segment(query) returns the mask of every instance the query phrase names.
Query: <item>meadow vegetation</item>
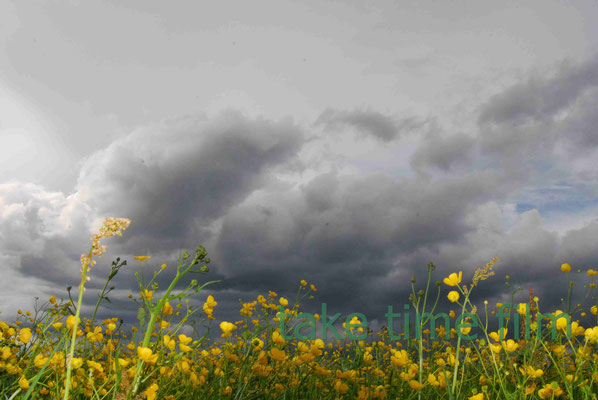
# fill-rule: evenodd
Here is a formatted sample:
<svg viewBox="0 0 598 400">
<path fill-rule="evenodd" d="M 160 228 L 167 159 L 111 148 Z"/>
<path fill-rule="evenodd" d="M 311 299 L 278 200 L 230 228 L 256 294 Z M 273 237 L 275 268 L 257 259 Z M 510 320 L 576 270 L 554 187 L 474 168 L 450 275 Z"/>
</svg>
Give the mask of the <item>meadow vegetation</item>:
<svg viewBox="0 0 598 400">
<path fill-rule="evenodd" d="M 595 270 L 571 272 L 571 265 L 563 264 L 561 269 L 571 281 L 561 310 L 541 310 L 541 302 L 530 290 L 528 302 L 513 303 L 517 290 L 507 284 L 513 306 L 507 307 L 509 327 L 503 332 L 493 331 L 488 323 L 489 317 L 505 306 L 485 303 L 482 310 L 472 303 L 470 296 L 480 282 L 493 276 L 496 258 L 477 270 L 467 285 L 462 272 L 452 273 L 433 283 L 434 264 L 427 266 L 427 280 L 420 289 L 412 279 L 411 310 L 418 317 L 419 336 L 404 331 L 397 339 L 385 326 L 377 333 L 359 326 L 359 318 L 354 318 L 348 332 L 367 336 L 357 341 L 354 335 L 328 342 L 320 338 L 300 340 L 292 333 L 300 322 L 301 305 L 313 297 L 318 288 L 304 280 L 298 282 L 298 290 L 292 301 L 271 291 L 240 305 L 240 320 L 215 323 L 218 307 L 218 300 L 201 292 L 211 282 L 201 283 L 192 278 L 208 273 L 210 260 L 205 249 L 199 245 L 193 255 L 182 253 L 176 266 L 160 265 L 150 278 L 136 273 L 140 292 L 130 295 L 138 308 L 138 325 L 126 330 L 118 316 L 97 321 L 96 314 L 101 301 L 106 301 L 108 285 L 126 263 L 115 260 L 92 315 L 82 315 L 82 301 L 90 269 L 106 250 L 100 240 L 121 234 L 130 224 L 126 219 L 107 218 L 99 232 L 93 236 L 91 250 L 82 256 L 77 300 L 51 297 L 31 311 L 19 311 L 16 321 L 0 321 L 0 395 L 2 399 L 148 399 L 451 399 L 595 399 L 598 391 L 598 340 L 597 307 L 593 295 Z M 430 330 L 430 316 L 443 299 L 456 308 L 449 313 L 451 320 L 467 314 L 461 324 L 447 332 L 442 324 Z M 522 324 L 526 312 L 530 312 L 528 336 L 519 338 L 513 335 L 515 315 Z M 585 286 L 585 298 L 580 304 L 570 304 L 575 283 Z M 174 277 L 167 288 L 159 288 L 155 278 L 165 271 L 171 271 Z M 210 327 L 213 335 L 192 333 L 182 328 L 189 325 Z M 466 322 L 477 325 L 479 336 L 474 340 L 462 340 L 472 329 Z M 188 300 L 192 295 L 204 305 L 193 308 Z M 149 256 L 137 256 L 139 263 L 149 262 Z M 284 319 L 286 332 L 279 330 Z"/>
</svg>

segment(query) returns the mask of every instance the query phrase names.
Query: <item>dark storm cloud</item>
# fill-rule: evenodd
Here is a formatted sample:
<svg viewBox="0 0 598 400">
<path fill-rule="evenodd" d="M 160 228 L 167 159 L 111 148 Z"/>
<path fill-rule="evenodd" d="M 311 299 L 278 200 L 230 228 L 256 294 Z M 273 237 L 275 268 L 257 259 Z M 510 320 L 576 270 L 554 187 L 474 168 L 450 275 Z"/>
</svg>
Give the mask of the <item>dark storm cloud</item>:
<svg viewBox="0 0 598 400">
<path fill-rule="evenodd" d="M 481 109 L 478 121 L 481 133 L 481 144 L 485 152 L 507 157 L 510 161 L 524 154 L 547 157 L 553 153 L 555 144 L 559 139 L 575 146 L 569 150 L 574 151 L 596 142 L 595 119 L 595 108 L 598 85 L 598 56 L 585 62 L 573 65 L 563 65 L 550 77 L 531 77 L 528 81 L 517 84 L 494 96 Z"/>
<path fill-rule="evenodd" d="M 324 126 L 327 130 L 336 130 L 346 128 L 351 128 L 362 134 L 364 133 L 373 136 L 383 142 L 390 142 L 400 137 L 400 136 L 420 129 L 429 122 L 415 117 L 411 117 L 400 119 L 393 118 L 376 111 L 366 110 L 360 110 L 346 111 L 342 110 L 326 109 L 316 120 L 315 124 Z"/>
<path fill-rule="evenodd" d="M 280 166 L 292 159 L 300 148 L 303 140 L 302 132 L 290 121 L 272 122 L 260 119 L 250 120 L 235 112 L 228 112 L 213 121 L 192 118 L 166 123 L 159 127 L 139 130 L 122 140 L 116 142 L 91 157 L 79 176 L 79 189 L 85 188 L 89 196 L 89 203 L 98 214 L 125 216 L 133 221 L 129 236 L 148 239 L 141 246 L 154 249 L 168 249 L 189 243 L 190 238 L 200 235 L 196 228 L 200 222 L 204 226 L 225 214 L 230 207 L 240 202 L 254 190 L 262 186 L 268 179 L 269 168 Z"/>
<path fill-rule="evenodd" d="M 225 273 L 229 279 L 224 286 L 265 291 L 273 287 L 285 293 L 292 293 L 301 279 L 306 279 L 321 288 L 317 299 L 344 310 L 357 309 L 372 314 L 379 313 L 381 307 L 405 289 L 404 284 L 418 268 L 423 270 L 441 244 L 458 242 L 472 228 L 465 223 L 465 217 L 472 208 L 496 196 L 501 177 L 492 172 L 483 174 L 477 173 L 440 182 L 407 179 L 398 181 L 391 176 L 380 174 L 360 178 L 329 173 L 318 176 L 293 193 L 271 192 L 235 207 L 224 219 L 215 254 L 226 269 Z M 398 267 L 403 275 L 402 280 L 394 280 L 392 288 L 384 283 L 397 269 L 394 260 L 398 257 L 426 250 L 427 257 L 423 264 L 407 263 Z"/>
</svg>

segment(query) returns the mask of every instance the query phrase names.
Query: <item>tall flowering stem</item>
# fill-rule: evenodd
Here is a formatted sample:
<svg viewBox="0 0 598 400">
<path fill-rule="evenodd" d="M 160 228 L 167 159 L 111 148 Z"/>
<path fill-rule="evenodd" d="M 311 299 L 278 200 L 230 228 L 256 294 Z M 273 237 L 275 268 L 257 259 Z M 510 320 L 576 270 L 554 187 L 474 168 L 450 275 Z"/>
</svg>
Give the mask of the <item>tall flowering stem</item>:
<svg viewBox="0 0 598 400">
<path fill-rule="evenodd" d="M 108 238 L 115 235 L 122 236 L 122 230 L 126 229 L 130 224 L 130 220 L 123 218 L 112 218 L 110 217 L 105 219 L 103 225 L 98 233 L 92 236 L 92 245 L 88 254 L 81 254 L 81 280 L 79 286 L 79 291 L 74 322 L 72 328 L 72 332 L 69 355 L 67 359 L 67 369 L 64 394 L 63 400 L 68 400 L 69 395 L 72 367 L 71 362 L 74 356 L 78 326 L 85 282 L 91 279 L 86 275 L 90 267 L 95 265 L 95 261 L 91 259 L 94 255 L 101 257 L 108 246 L 101 246 L 100 242 L 102 238 Z"/>
<path fill-rule="evenodd" d="M 157 318 L 167 301 L 175 299 L 181 299 L 189 296 L 194 293 L 197 294 L 206 286 L 217 281 L 212 281 L 199 286 L 196 280 L 193 280 L 187 289 L 176 295 L 171 295 L 177 283 L 186 275 L 190 273 L 205 273 L 209 271 L 207 264 L 197 269 L 192 268 L 201 261 L 209 264 L 210 259 L 206 257 L 207 253 L 202 246 L 198 246 L 195 252 L 195 257 L 187 266 L 186 261 L 190 256 L 186 251 L 181 258 L 177 266 L 176 274 L 168 288 L 155 305 L 149 304 L 150 312 L 150 319 L 147 325 L 142 344 L 138 349 L 147 349 L 150 345 L 150 340 L 156 324 Z M 129 391 L 126 398 L 127 400 L 136 395 L 139 389 L 141 378 L 142 369 L 145 361 L 142 357 L 139 357 L 135 369 L 135 374 Z M 142 282 L 140 282 L 142 293 L 145 289 Z M 192 289 L 191 293 L 187 292 Z"/>
</svg>

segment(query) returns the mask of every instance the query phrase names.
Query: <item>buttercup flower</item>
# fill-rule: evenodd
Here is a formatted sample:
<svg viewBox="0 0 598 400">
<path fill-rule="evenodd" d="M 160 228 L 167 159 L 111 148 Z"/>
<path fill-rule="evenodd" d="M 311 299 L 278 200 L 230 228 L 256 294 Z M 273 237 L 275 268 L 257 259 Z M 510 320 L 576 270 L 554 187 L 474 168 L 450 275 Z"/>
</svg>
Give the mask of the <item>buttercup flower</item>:
<svg viewBox="0 0 598 400">
<path fill-rule="evenodd" d="M 448 286 L 456 286 L 461 282 L 462 278 L 462 272 L 461 270 L 458 274 L 456 273 L 452 273 L 446 278 L 442 281 Z"/>
<path fill-rule="evenodd" d="M 226 321 L 224 321 L 220 323 L 220 329 L 223 331 L 222 336 L 223 337 L 228 337 L 232 335 L 232 331 L 236 329 L 236 325 Z"/>
<path fill-rule="evenodd" d="M 458 301 L 460 296 L 458 292 L 456 291 L 452 291 L 448 293 L 447 297 L 450 301 L 454 303 Z"/>
</svg>

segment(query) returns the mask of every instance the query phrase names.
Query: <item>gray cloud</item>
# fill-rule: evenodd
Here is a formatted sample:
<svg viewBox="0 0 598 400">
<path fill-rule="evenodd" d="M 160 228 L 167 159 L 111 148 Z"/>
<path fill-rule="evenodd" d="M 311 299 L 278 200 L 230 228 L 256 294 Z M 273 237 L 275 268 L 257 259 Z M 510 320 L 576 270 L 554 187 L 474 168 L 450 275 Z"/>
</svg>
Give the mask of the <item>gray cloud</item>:
<svg viewBox="0 0 598 400">
<path fill-rule="evenodd" d="M 588 112 L 588 108 L 595 109 L 595 98 L 598 85 L 598 57 L 572 65 L 564 64 L 550 77 L 531 77 L 528 81 L 517 84 L 496 95 L 481 107 L 478 121 L 481 132 L 481 144 L 486 151 L 491 153 L 496 152 L 501 155 L 541 154 L 548 156 L 552 154 L 555 144 L 559 139 L 576 143 L 576 148 L 583 147 L 594 136 L 587 129 L 588 117 L 595 113 Z"/>
<path fill-rule="evenodd" d="M 598 57 L 585 62 L 572 65 L 568 63 L 562 63 L 554 75 L 548 78 L 531 76 L 527 82 L 517 84 L 491 98 L 482 108 L 478 119 L 481 124 L 490 123 L 502 123 L 508 121 L 514 124 L 521 123 L 528 119 L 544 119 L 557 113 L 570 105 L 587 90 L 598 85 Z"/>
<path fill-rule="evenodd" d="M 414 169 L 421 172 L 426 168 L 432 167 L 444 171 L 448 171 L 452 169 L 465 166 L 466 167 L 470 166 L 472 162 L 472 151 L 476 142 L 475 138 L 462 134 L 456 134 L 449 137 L 444 137 L 437 134 L 432 134 L 427 137 L 414 154 L 411 161 Z"/>
<path fill-rule="evenodd" d="M 78 188 L 87 192 L 89 205 L 100 215 L 121 215 L 136 221 L 131 227 L 130 234 L 148 241 L 136 243 L 148 249 L 167 249 L 186 243 L 201 235 L 198 226 L 205 225 L 226 213 L 229 208 L 241 201 L 253 191 L 267 182 L 270 169 L 290 161 L 300 148 L 303 139 L 302 132 L 290 121 L 272 122 L 264 120 L 249 120 L 237 113 L 231 112 L 222 115 L 213 121 L 191 118 L 167 123 L 157 128 L 141 129 L 92 156 L 80 174 Z"/>
<path fill-rule="evenodd" d="M 353 129 L 357 132 L 364 136 L 370 135 L 383 142 L 389 142 L 394 140 L 405 134 L 420 130 L 425 125 L 430 122 L 416 117 L 410 117 L 398 119 L 388 116 L 376 111 L 366 110 L 357 110 L 349 111 L 329 109 L 320 114 L 315 123 L 317 125 L 321 125 L 330 130 L 337 130 L 345 128 Z"/>
</svg>

